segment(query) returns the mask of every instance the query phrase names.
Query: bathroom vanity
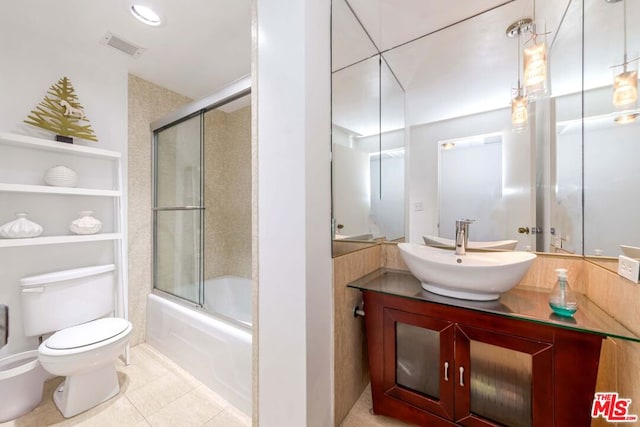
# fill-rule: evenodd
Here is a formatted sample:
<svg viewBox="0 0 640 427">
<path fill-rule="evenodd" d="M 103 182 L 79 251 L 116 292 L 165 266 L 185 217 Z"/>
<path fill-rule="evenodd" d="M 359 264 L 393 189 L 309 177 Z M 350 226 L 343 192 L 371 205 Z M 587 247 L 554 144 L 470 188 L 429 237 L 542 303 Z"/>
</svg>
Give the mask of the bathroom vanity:
<svg viewBox="0 0 640 427">
<path fill-rule="evenodd" d="M 578 312 L 571 318 L 561 318 L 552 313 L 548 305 L 548 291 L 531 288 L 516 288 L 502 295 L 499 300 L 485 302 L 469 301 L 439 296 L 423 290 L 418 280 L 408 272 L 381 269 L 349 285 L 363 292 L 373 405 L 375 414 L 389 416 L 420 425 L 439 426 L 588 426 L 591 422 L 591 407 L 595 391 L 602 340 L 608 336 L 636 341 L 640 339 L 617 322 L 585 297 L 580 296 Z"/>
</svg>

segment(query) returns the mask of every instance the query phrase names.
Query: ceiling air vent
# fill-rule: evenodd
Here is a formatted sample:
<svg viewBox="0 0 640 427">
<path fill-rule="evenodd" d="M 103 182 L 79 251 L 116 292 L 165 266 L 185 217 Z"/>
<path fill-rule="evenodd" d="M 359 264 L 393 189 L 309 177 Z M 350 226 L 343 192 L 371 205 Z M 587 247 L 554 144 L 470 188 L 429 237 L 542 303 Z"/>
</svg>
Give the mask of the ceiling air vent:
<svg viewBox="0 0 640 427">
<path fill-rule="evenodd" d="M 145 50 L 144 48 L 135 45 L 109 32 L 102 38 L 102 43 L 112 47 L 126 54 L 135 58 L 139 57 Z"/>
</svg>

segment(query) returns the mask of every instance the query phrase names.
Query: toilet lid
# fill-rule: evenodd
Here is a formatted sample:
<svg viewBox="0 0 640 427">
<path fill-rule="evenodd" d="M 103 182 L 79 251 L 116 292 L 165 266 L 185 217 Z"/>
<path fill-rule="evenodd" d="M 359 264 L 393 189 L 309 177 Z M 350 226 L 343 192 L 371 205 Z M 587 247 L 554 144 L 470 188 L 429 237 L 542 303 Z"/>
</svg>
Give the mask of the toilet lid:
<svg viewBox="0 0 640 427">
<path fill-rule="evenodd" d="M 90 345 L 107 340 L 123 332 L 130 324 L 127 320 L 120 318 L 103 318 L 86 323 L 58 331 L 45 341 L 46 348 L 57 350 L 71 349 Z"/>
</svg>

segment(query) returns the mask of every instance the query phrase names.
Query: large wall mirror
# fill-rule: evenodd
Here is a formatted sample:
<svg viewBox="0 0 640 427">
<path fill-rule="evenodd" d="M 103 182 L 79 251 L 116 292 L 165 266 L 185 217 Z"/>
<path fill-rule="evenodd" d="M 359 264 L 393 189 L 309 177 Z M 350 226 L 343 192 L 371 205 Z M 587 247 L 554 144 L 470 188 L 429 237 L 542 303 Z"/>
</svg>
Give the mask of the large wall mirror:
<svg viewBox="0 0 640 427">
<path fill-rule="evenodd" d="M 425 237 L 452 239 L 455 219 L 474 218 L 469 235 L 472 240 L 512 240 L 518 250 L 616 258 L 622 251 L 621 245 L 640 246 L 640 225 L 635 219 L 640 203 L 640 193 L 633 188 L 640 180 L 640 119 L 636 102 L 615 108 L 613 101 L 613 77 L 623 72 L 624 57 L 631 61 L 640 54 L 640 0 L 484 0 L 475 2 L 420 0 L 399 3 L 388 0 L 332 0 L 332 54 L 333 238 L 342 240 L 380 238 L 421 243 Z M 533 18 L 539 33 L 547 33 L 548 91 L 529 103 L 527 126 L 514 132 L 510 100 L 522 74 L 522 50 L 531 44 L 529 32 L 508 38 L 507 27 L 523 18 Z M 626 72 L 637 70 L 637 61 L 628 63 Z"/>
</svg>

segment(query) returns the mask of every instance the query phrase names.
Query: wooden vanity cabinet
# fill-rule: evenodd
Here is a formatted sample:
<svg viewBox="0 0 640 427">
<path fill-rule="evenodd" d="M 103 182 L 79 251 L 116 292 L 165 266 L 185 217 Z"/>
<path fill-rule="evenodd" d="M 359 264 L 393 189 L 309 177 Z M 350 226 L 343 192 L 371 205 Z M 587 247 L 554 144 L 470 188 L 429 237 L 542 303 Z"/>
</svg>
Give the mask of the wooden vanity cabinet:
<svg viewBox="0 0 640 427">
<path fill-rule="evenodd" d="M 574 331 L 472 310 L 371 291 L 363 291 L 374 412 L 424 426 L 532 426 L 536 427 L 589 426 L 591 405 L 594 394 L 602 336 Z"/>
</svg>

